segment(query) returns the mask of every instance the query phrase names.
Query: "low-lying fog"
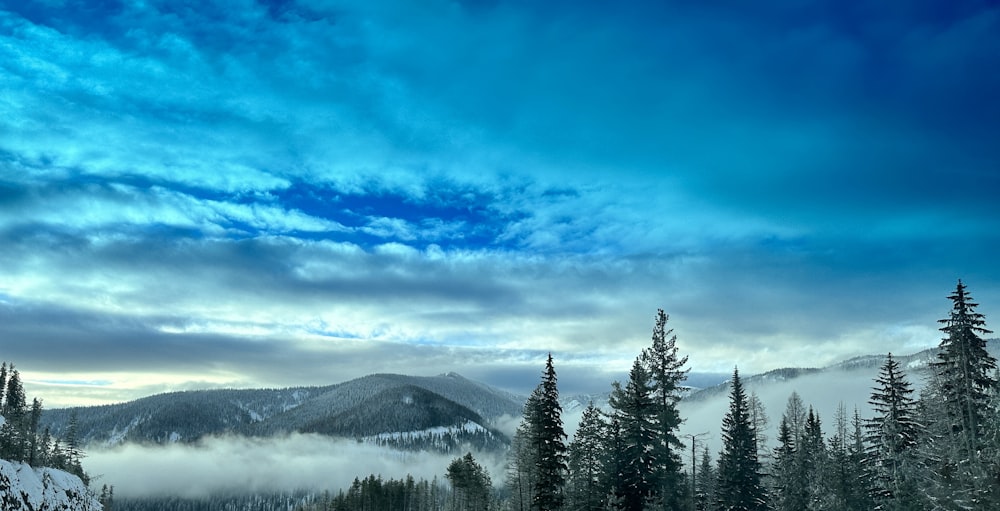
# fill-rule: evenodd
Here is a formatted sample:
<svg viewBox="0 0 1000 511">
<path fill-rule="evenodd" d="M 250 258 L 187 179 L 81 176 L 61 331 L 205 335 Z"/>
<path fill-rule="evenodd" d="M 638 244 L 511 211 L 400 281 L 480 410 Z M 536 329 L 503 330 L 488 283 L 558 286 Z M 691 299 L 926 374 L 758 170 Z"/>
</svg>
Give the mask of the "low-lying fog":
<svg viewBox="0 0 1000 511">
<path fill-rule="evenodd" d="M 450 454 L 401 452 L 348 440 L 308 434 L 294 434 L 275 438 L 224 437 L 207 439 L 194 445 L 143 446 L 129 445 L 90 451 L 84 467 L 98 478 L 97 484 L 114 484 L 116 494 L 131 497 L 158 495 L 198 497 L 220 492 L 265 492 L 304 488 L 334 491 L 347 488 L 355 478 L 376 474 L 386 478 L 443 478 L 448 464 L 466 451 Z M 769 421 L 766 447 L 772 448 L 776 445 L 775 433 L 791 392 L 797 391 L 806 407 L 811 405 L 819 413 L 826 438 L 834 434 L 834 418 L 838 406 L 843 403 L 850 418 L 856 406 L 863 418 L 870 416 L 869 400 L 877 369 L 864 369 L 851 371 L 830 371 L 791 380 L 747 387 L 748 392 L 755 391 L 764 405 Z M 685 422 L 680 429 L 681 435 L 709 433 L 699 439 L 698 458 L 704 444 L 715 460 L 721 446 L 720 424 L 730 405 L 727 391 L 704 401 L 681 401 L 680 410 Z M 503 483 L 504 455 L 473 452 L 477 460 L 489 470 L 495 486 Z M 570 441 L 577 427 L 582 409 L 562 416 Z M 495 424 L 504 433 L 512 434 L 520 419 L 507 417 Z M 923 384 L 920 378 L 907 377 L 916 390 Z M 683 457 L 686 464 L 690 458 L 690 450 L 685 450 Z"/>
</svg>

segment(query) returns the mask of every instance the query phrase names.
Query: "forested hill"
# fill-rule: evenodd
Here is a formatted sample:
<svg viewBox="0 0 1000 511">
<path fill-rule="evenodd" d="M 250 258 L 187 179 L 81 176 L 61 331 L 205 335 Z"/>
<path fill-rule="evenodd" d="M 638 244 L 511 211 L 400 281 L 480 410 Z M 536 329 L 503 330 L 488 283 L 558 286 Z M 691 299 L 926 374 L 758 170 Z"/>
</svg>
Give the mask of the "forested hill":
<svg viewBox="0 0 1000 511">
<path fill-rule="evenodd" d="M 465 378 L 453 372 L 433 377 L 377 374 L 326 387 L 304 387 L 281 389 L 236 389 L 177 392 L 157 395 L 121 404 L 44 411 L 41 423 L 57 434 L 66 428 L 72 417 L 76 417 L 78 434 L 84 443 L 94 444 L 191 442 L 210 435 L 232 434 L 268 436 L 292 432 L 310 432 L 358 438 L 382 435 L 381 438 L 437 440 L 440 447 L 461 442 L 487 446 L 506 444 L 507 439 L 491 428 L 490 422 L 503 415 L 516 416 L 520 414 L 523 398 Z"/>
</svg>

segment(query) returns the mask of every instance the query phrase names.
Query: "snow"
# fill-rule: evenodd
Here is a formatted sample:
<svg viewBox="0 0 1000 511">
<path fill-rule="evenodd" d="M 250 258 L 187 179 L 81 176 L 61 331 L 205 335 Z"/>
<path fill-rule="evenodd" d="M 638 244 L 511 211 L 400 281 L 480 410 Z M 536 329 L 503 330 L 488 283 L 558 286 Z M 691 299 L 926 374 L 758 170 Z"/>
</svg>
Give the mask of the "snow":
<svg viewBox="0 0 1000 511">
<path fill-rule="evenodd" d="M 410 439 L 423 438 L 437 436 L 442 436 L 448 433 L 455 433 L 459 431 L 463 431 L 468 433 L 489 432 L 486 428 L 472 421 L 467 421 L 459 426 L 451 426 L 447 427 L 441 426 L 416 431 L 384 433 L 364 438 L 368 441 L 376 441 Z"/>
<path fill-rule="evenodd" d="M 56 510 L 75 511 L 100 511 L 102 507 L 93 494 L 78 477 L 63 471 L 47 468 L 33 468 L 25 463 L 0 460 L 0 502 L 4 503 L 3 511 L 52 511 Z"/>
</svg>

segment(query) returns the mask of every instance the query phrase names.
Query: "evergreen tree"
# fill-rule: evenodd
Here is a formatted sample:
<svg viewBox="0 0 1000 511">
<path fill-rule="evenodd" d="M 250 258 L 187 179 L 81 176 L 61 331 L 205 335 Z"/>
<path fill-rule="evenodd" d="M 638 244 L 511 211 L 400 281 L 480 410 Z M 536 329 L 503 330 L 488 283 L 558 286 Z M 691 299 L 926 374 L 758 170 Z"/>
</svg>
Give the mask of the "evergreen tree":
<svg viewBox="0 0 1000 511">
<path fill-rule="evenodd" d="M 487 511 L 489 507 L 492 486 L 489 475 L 483 467 L 477 463 L 470 452 L 463 457 L 457 458 L 451 462 L 447 469 L 446 476 L 453 488 L 453 508 L 457 511 Z"/>
<path fill-rule="evenodd" d="M 26 399 L 19 373 L 11 363 L 5 391 L 4 411 L 5 423 L 0 428 L 0 458 L 16 461 L 27 461 L 29 457 L 28 452 L 30 444 L 28 433 L 30 418 L 26 403 Z"/>
<path fill-rule="evenodd" d="M 7 377 L 8 375 L 7 363 L 5 360 L 0 366 L 0 416 L 6 416 L 6 401 L 4 398 L 4 391 L 6 388 Z"/>
<path fill-rule="evenodd" d="M 605 498 L 608 492 L 603 483 L 602 477 L 606 456 L 603 447 L 604 439 L 607 433 L 607 425 L 600 410 L 591 403 L 583 413 L 576 433 L 568 448 L 568 462 L 567 497 L 569 508 L 574 511 L 603 511 Z"/>
<path fill-rule="evenodd" d="M 32 404 L 30 414 L 24 434 L 28 437 L 28 445 L 27 462 L 33 466 L 38 466 L 41 448 L 40 444 L 41 438 L 37 433 L 40 423 L 42 411 L 42 403 L 40 399 L 34 398 Z"/>
<path fill-rule="evenodd" d="M 822 474 L 828 463 L 826 448 L 824 443 L 820 417 L 810 405 L 807 415 L 807 418 L 801 445 L 797 452 L 799 470 L 805 474 L 807 480 L 808 498 L 808 510 L 813 511 L 819 511 L 828 509 L 828 502 L 826 497 L 829 492 Z"/>
<path fill-rule="evenodd" d="M 924 461 L 930 469 L 930 484 L 924 485 L 925 493 L 933 505 L 948 509 L 992 509 L 994 504 L 990 500 L 991 487 L 997 476 L 989 472 L 982 459 L 985 450 L 984 435 L 989 407 L 989 391 L 997 383 L 992 376 L 997 367 L 996 361 L 986 350 L 986 342 L 979 336 L 991 332 L 985 328 L 985 317 L 974 309 L 979 305 L 974 303 L 964 284 L 959 280 L 956 290 L 948 297 L 952 302 L 952 310 L 947 319 L 941 319 L 943 336 L 932 379 L 925 387 L 921 400 L 921 422 L 927 426 L 927 439 L 920 448 Z"/>
<path fill-rule="evenodd" d="M 656 404 L 653 398 L 653 386 L 646 368 L 638 358 L 631 368 L 628 382 L 623 389 L 619 383 L 615 382 L 609 403 L 620 428 L 621 457 L 622 465 L 616 483 L 615 494 L 621 501 L 621 509 L 627 511 L 640 511 L 657 496 L 658 485 L 657 473 L 658 461 L 656 455 L 661 452 L 657 447 L 660 443 L 658 425 L 656 421 L 657 413 Z"/>
<path fill-rule="evenodd" d="M 669 318 L 661 308 L 657 310 L 651 346 L 642 352 L 641 360 L 649 375 L 651 384 L 657 434 L 657 440 L 654 444 L 653 491 L 665 510 L 679 508 L 682 489 L 687 486 L 683 484 L 682 461 L 678 451 L 684 448 L 677 435 L 679 427 L 682 421 L 676 404 L 680 401 L 681 384 L 687 379 L 688 370 L 682 368 L 687 362 L 687 357 L 679 357 L 673 330 L 665 328 Z"/>
<path fill-rule="evenodd" d="M 827 482 L 826 508 L 841 511 L 867 511 L 873 508 L 862 497 L 867 494 L 868 489 L 864 478 L 858 476 L 863 470 L 864 448 L 860 426 L 860 417 L 857 432 L 858 456 L 855 456 L 853 447 L 856 441 L 848 419 L 845 405 L 842 401 L 838 406 L 834 419 L 835 432 L 828 442 L 828 462 L 823 477 Z"/>
<path fill-rule="evenodd" d="M 536 464 L 537 476 L 535 482 L 532 509 L 540 511 L 548 511 L 561 509 L 564 498 L 563 493 L 567 468 L 566 463 L 566 435 L 563 428 L 556 375 L 551 354 L 549 354 L 540 386 L 541 390 L 534 418 L 535 422 L 532 428 L 534 434 L 533 443 L 537 456 Z"/>
<path fill-rule="evenodd" d="M 750 418 L 748 400 L 736 368 L 731 383 L 730 408 L 723 420 L 722 429 L 723 448 L 719 460 L 717 496 L 721 511 L 754 511 L 767 509 L 766 493 L 760 478 L 761 470 L 755 443 L 755 434 Z"/>
<path fill-rule="evenodd" d="M 799 481 L 799 474 L 796 465 L 796 449 L 794 437 L 786 414 L 779 424 L 777 440 L 779 445 L 774 449 L 770 474 L 772 493 L 772 500 L 777 511 L 792 511 L 805 509 L 807 500 L 804 482 Z"/>
<path fill-rule="evenodd" d="M 979 335 L 992 333 L 985 328 L 985 316 L 974 311 L 978 304 L 973 302 L 960 279 L 956 291 L 948 298 L 954 302 L 949 318 L 938 321 L 944 325 L 940 330 L 946 334 L 940 345 L 939 359 L 935 364 L 936 374 L 940 377 L 942 393 L 947 403 L 953 430 L 961 432 L 961 450 L 974 464 L 980 447 L 979 443 L 989 389 L 995 384 L 992 375 L 997 368 L 996 360 L 986 351 L 986 343 Z"/>
<path fill-rule="evenodd" d="M 697 473 L 697 477 L 695 483 L 696 488 L 694 497 L 695 509 L 702 511 L 708 511 L 714 509 L 714 504 L 716 501 L 716 483 L 718 475 L 712 464 L 712 461 L 707 446 L 703 451 Z"/>
<path fill-rule="evenodd" d="M 912 500 L 917 491 L 914 454 L 920 427 L 916 420 L 916 404 L 911 395 L 913 391 L 898 363 L 889 353 L 875 381 L 877 385 L 873 390 L 869 401 L 875 416 L 866 423 L 867 462 L 874 486 L 873 493 L 881 509 L 903 510 L 912 509 L 917 505 Z"/>
<path fill-rule="evenodd" d="M 810 497 L 810 483 L 808 471 L 803 465 L 807 416 L 805 407 L 799 395 L 794 391 L 789 397 L 778 431 L 778 445 L 773 454 L 771 473 L 771 486 L 774 491 L 773 499 L 775 508 L 779 511 L 802 511 L 808 508 Z"/>
<path fill-rule="evenodd" d="M 851 431 L 848 442 L 848 455 L 847 460 L 849 468 L 848 472 L 853 475 L 845 509 L 855 511 L 866 511 L 874 508 L 874 503 L 872 499 L 871 482 L 872 478 L 869 472 L 866 461 L 867 457 L 864 441 L 863 422 L 856 406 L 851 421 Z"/>
</svg>

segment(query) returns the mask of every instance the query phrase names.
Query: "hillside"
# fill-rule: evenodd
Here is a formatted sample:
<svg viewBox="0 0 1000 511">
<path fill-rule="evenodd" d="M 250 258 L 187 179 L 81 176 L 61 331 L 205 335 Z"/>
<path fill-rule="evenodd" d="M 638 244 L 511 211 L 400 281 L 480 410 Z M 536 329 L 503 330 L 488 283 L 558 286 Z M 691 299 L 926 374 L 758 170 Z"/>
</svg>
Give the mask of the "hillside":
<svg viewBox="0 0 1000 511">
<path fill-rule="evenodd" d="M 502 435 L 491 430 L 489 422 L 503 415 L 517 416 L 524 399 L 452 373 L 431 377 L 420 377 L 390 374 L 371 375 L 331 386 L 280 389 L 207 390 L 161 394 L 121 404 L 45 411 L 41 422 L 57 435 L 65 429 L 72 414 L 76 414 L 80 439 L 89 444 L 112 445 L 128 442 L 149 443 L 193 442 L 206 436 L 226 434 L 269 436 L 294 432 L 314 432 L 336 436 L 359 437 L 388 433 L 418 431 L 433 427 L 453 427 L 473 421 L 491 435 L 499 435 L 496 441 L 505 445 Z M 389 403 L 401 403 L 405 393 L 414 396 L 412 405 L 391 407 Z"/>
<path fill-rule="evenodd" d="M 795 367 L 781 368 L 749 376 L 741 375 L 741 380 L 750 389 L 764 387 L 770 384 L 792 381 L 807 376 L 858 372 L 874 376 L 886 359 L 886 354 L 879 354 L 854 357 L 822 368 L 809 368 Z M 893 356 L 907 373 L 911 382 L 919 386 L 929 375 L 930 363 L 936 360 L 939 349 L 935 346 L 909 355 L 895 354 Z M 683 399 L 690 401 L 705 400 L 728 392 L 728 381 L 719 384 L 696 390 Z M 995 357 L 1000 358 L 1000 338 L 987 339 L 987 350 Z"/>
<path fill-rule="evenodd" d="M 34 468 L 22 462 L 12 462 L 0 459 L 0 508 L 4 511 L 99 511 L 103 508 L 96 498 L 78 477 L 63 471 L 49 468 Z"/>
</svg>

